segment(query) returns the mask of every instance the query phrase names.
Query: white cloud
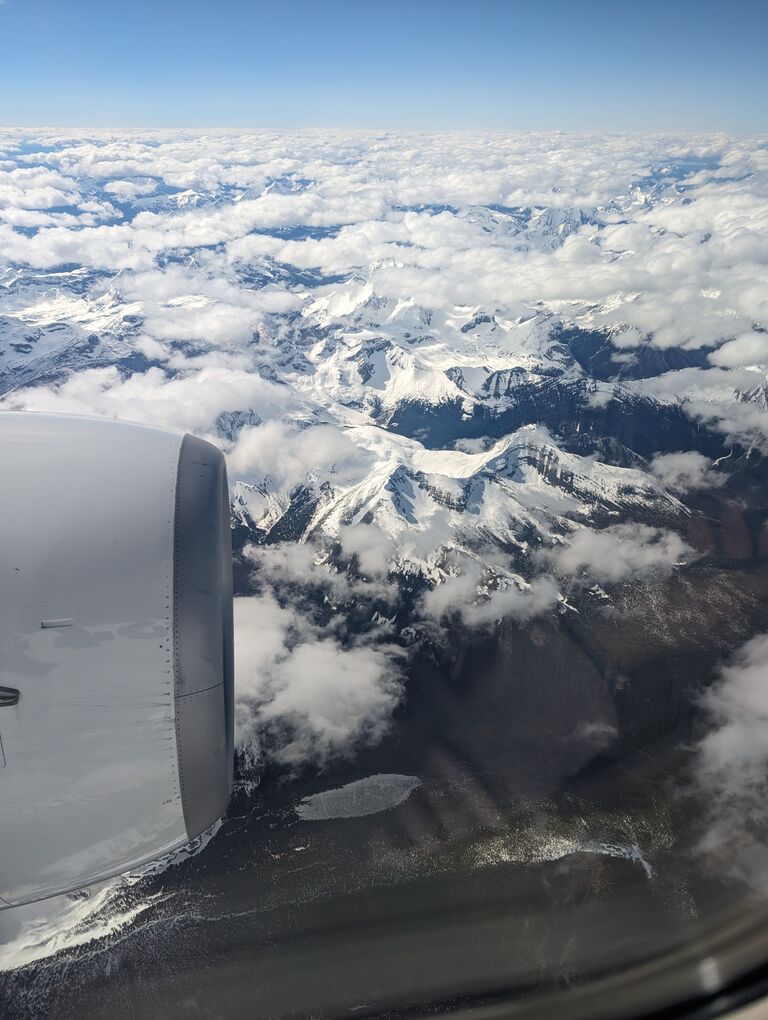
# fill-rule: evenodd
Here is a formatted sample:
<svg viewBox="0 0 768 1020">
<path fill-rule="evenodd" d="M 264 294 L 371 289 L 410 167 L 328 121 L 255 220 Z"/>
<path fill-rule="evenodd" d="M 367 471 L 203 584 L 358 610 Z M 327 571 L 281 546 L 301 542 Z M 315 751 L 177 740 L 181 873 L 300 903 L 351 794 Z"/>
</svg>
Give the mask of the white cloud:
<svg viewBox="0 0 768 1020">
<path fill-rule="evenodd" d="M 254 583 L 258 586 L 268 585 L 273 591 L 282 592 L 288 585 L 292 599 L 296 597 L 295 590 L 324 589 L 334 608 L 355 599 L 375 600 L 390 603 L 397 602 L 398 587 L 385 581 L 385 569 L 370 571 L 371 579 L 362 579 L 346 569 L 335 566 L 330 555 L 332 543 L 328 541 L 325 546 L 311 542 L 288 541 L 264 545 L 245 545 L 244 555 L 257 569 L 253 576 Z M 370 549 L 371 556 L 379 566 L 382 547 Z"/>
<path fill-rule="evenodd" d="M 665 573 L 692 554 L 692 550 L 676 533 L 636 523 L 627 523 L 596 530 L 585 528 L 576 531 L 566 545 L 549 553 L 548 557 L 560 574 L 589 578 L 599 582 L 614 583 L 651 573 Z"/>
<path fill-rule="evenodd" d="M 723 485 L 727 478 L 726 474 L 717 472 L 713 467 L 711 459 L 695 451 L 683 451 L 657 455 L 652 459 L 650 467 L 653 474 L 664 486 L 682 493 L 706 489 L 714 489 Z"/>
<path fill-rule="evenodd" d="M 0 209 L 7 207 L 19 209 L 48 209 L 77 203 L 80 198 L 80 190 L 75 180 L 56 172 L 43 168 L 16 168 L 6 171 L 0 170 Z"/>
<path fill-rule="evenodd" d="M 421 611 L 428 617 L 438 620 L 446 620 L 453 616 L 459 616 L 465 624 L 472 627 L 486 626 L 505 617 L 526 619 L 552 608 L 558 601 L 558 589 L 553 579 L 548 577 L 535 578 L 529 585 L 519 583 L 512 579 L 500 579 L 497 575 L 491 582 L 487 571 L 480 564 L 464 559 L 461 564 L 461 572 L 451 574 L 423 595 L 421 602 Z"/>
<path fill-rule="evenodd" d="M 611 341 L 613 345 L 623 350 L 636 348 L 644 342 L 645 338 L 644 334 L 634 327 L 630 326 L 622 326 L 619 330 L 611 336 Z"/>
<path fill-rule="evenodd" d="M 341 526 L 338 535 L 344 554 L 348 556 L 356 556 L 362 574 L 374 577 L 386 576 L 395 554 L 395 544 L 392 538 L 376 526 L 358 525 L 356 526 Z"/>
<path fill-rule="evenodd" d="M 762 634 L 748 641 L 720 671 L 718 681 L 704 697 L 703 704 L 712 728 L 697 745 L 694 766 L 696 788 L 706 804 L 704 831 L 699 846 L 703 853 L 716 856 L 720 867 L 739 876 L 764 892 L 768 887 L 768 746 L 768 635 Z"/>
<path fill-rule="evenodd" d="M 338 481 L 353 481 L 363 472 L 370 459 L 342 430 L 332 425 L 320 424 L 299 430 L 276 420 L 257 427 L 243 430 L 228 456 L 228 462 L 237 476 L 261 480 L 268 476 L 280 487 L 290 488 L 305 481 L 310 473 L 332 475 Z"/>
<path fill-rule="evenodd" d="M 211 429 L 216 418 L 221 412 L 255 406 L 280 407 L 285 396 L 278 387 L 257 375 L 226 366 L 204 365 L 197 371 L 177 374 L 170 378 L 159 367 L 125 377 L 114 367 L 85 370 L 73 375 L 61 384 L 16 391 L 5 398 L 5 408 L 65 413 L 91 414 L 121 418 L 161 427 L 203 433 Z"/>
<path fill-rule="evenodd" d="M 151 194 L 157 190 L 157 185 L 155 181 L 149 180 L 115 180 L 108 183 L 104 186 L 104 191 L 109 194 L 124 200 L 131 200 L 141 196 Z"/>
<path fill-rule="evenodd" d="M 258 756 L 268 755 L 284 766 L 321 765 L 333 757 L 347 755 L 362 744 L 377 741 L 385 734 L 402 694 L 399 660 L 401 654 L 395 645 L 359 643 L 343 646 L 334 635 L 314 625 L 295 608 L 282 607 L 271 594 L 235 599 L 236 681 L 236 739 L 239 746 Z"/>
<path fill-rule="evenodd" d="M 749 331 L 726 343 L 709 355 L 709 361 L 718 367 L 733 368 L 757 365 L 768 366 L 768 333 Z"/>
</svg>

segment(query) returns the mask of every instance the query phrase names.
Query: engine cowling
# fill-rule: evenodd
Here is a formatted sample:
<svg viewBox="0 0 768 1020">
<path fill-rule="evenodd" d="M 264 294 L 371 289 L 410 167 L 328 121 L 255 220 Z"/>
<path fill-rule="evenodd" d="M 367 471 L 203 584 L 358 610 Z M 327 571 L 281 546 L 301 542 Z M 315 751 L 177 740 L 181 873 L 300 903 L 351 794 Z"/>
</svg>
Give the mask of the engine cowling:
<svg viewBox="0 0 768 1020">
<path fill-rule="evenodd" d="M 198 438 L 120 422 L 74 416 L 0 412 L 0 907 L 24 903 L 83 886 L 133 868 L 190 841 L 224 813 L 231 793 L 233 750 L 233 671 L 231 550 L 226 469 L 221 451 Z"/>
</svg>

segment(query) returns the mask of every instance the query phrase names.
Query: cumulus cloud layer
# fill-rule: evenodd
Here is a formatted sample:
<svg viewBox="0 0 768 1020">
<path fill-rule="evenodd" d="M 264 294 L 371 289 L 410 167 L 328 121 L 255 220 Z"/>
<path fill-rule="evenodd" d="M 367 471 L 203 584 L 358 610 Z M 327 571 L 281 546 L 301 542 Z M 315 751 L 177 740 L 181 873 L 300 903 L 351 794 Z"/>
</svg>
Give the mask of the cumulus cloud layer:
<svg viewBox="0 0 768 1020">
<path fill-rule="evenodd" d="M 36 134 L 0 131 L 0 245 L 8 264 L 50 272 L 77 267 L 90 273 L 86 302 L 108 294 L 140 320 L 130 343 L 170 370 L 171 378 L 194 375 L 218 354 L 217 367 L 251 371 L 274 361 L 274 340 L 288 340 L 330 291 L 337 309 L 354 302 L 362 280 L 375 300 L 413 303 L 426 309 L 485 308 L 513 320 L 536 309 L 612 333 L 618 350 L 712 347 L 711 367 L 644 383 L 644 389 L 663 399 L 686 392 L 689 409 L 736 437 L 765 426 L 763 407 L 743 406 L 736 394 L 765 383 L 767 263 L 768 156 L 759 141 L 704 137 L 681 140 L 672 137 L 383 135 L 373 138 L 357 133 L 93 133 L 80 137 L 50 131 Z M 74 393 L 57 393 L 57 407 L 110 409 L 104 389 L 120 388 L 120 380 L 91 377 Z M 235 408 L 224 391 L 208 416 Z M 45 402 L 44 394 L 17 396 L 14 405 Z M 741 369 L 740 379 L 723 380 L 721 369 Z M 137 403 L 135 416 L 152 418 L 152 410 Z M 30 308 L 18 307 L 17 315 L 26 322 Z"/>
</svg>

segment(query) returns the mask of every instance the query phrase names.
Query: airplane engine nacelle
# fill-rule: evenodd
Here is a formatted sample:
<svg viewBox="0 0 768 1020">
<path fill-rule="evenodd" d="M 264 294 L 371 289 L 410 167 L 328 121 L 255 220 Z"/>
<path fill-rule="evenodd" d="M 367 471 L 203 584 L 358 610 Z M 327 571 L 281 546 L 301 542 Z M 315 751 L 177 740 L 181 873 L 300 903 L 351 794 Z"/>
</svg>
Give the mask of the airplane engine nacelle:
<svg viewBox="0 0 768 1020">
<path fill-rule="evenodd" d="M 232 584 L 228 494 L 224 458 L 214 446 L 197 438 L 115 421 L 60 415 L 0 412 L 0 907 L 28 902 L 80 887 L 130 869 L 190 841 L 224 813 L 231 793 L 233 738 Z"/>
</svg>

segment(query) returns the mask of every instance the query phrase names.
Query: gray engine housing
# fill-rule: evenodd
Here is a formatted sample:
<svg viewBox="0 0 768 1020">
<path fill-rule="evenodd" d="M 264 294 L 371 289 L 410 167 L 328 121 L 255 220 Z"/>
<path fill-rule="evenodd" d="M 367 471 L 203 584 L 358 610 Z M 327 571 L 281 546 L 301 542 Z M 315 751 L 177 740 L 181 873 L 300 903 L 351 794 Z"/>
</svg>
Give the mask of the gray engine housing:
<svg viewBox="0 0 768 1020">
<path fill-rule="evenodd" d="M 233 756 L 233 672 L 231 548 L 226 467 L 219 449 L 197 438 L 115 421 L 63 415 L 0 412 L 0 688 L 12 693 L 0 700 L 0 906 L 24 903 L 83 886 L 130 869 L 181 846 L 213 824 L 226 810 L 231 791 Z"/>
</svg>

